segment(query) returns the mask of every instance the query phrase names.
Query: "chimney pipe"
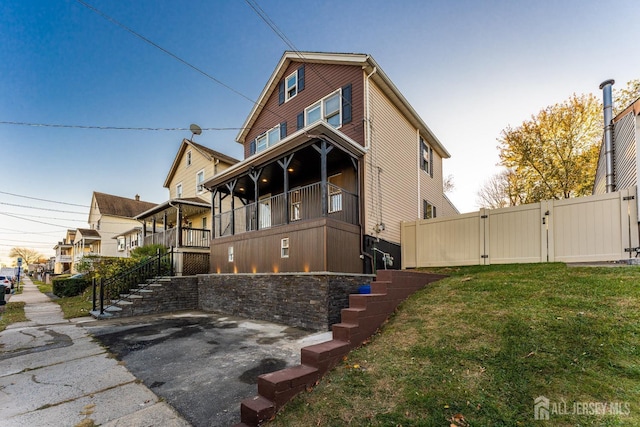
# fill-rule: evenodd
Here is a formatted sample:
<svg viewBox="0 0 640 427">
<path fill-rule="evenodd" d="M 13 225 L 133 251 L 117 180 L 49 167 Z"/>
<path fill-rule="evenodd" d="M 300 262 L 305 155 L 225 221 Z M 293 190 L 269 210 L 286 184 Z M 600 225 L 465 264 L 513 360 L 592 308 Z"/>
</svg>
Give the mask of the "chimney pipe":
<svg viewBox="0 0 640 427">
<path fill-rule="evenodd" d="M 137 193 L 135 196 L 135 200 L 138 201 L 140 201 L 140 197 Z"/>
<path fill-rule="evenodd" d="M 613 165 L 613 154 L 614 149 L 613 144 L 613 134 L 612 111 L 613 104 L 612 95 L 612 85 L 616 82 L 612 79 L 609 79 L 600 84 L 600 88 L 603 92 L 604 131 L 604 136 L 606 171 L 606 192 L 609 193 L 615 191 L 615 187 Z"/>
</svg>

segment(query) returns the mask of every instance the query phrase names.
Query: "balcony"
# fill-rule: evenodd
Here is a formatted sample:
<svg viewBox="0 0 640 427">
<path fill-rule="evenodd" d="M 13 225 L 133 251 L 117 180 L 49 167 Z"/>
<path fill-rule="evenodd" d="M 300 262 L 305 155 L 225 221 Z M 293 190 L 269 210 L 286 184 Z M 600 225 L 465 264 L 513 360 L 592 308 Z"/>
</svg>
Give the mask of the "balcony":
<svg viewBox="0 0 640 427">
<path fill-rule="evenodd" d="M 72 261 L 72 256 L 70 255 L 58 255 L 57 257 L 56 255 L 55 262 L 58 263 L 71 263 Z"/>
<path fill-rule="evenodd" d="M 181 227 L 180 241 L 178 241 L 178 229 L 174 227 L 167 230 L 162 230 L 153 234 L 145 236 L 144 241 L 144 245 L 159 244 L 168 247 L 208 248 L 210 243 L 210 238 L 211 232 L 207 229 L 185 227 Z"/>
<path fill-rule="evenodd" d="M 240 234 L 253 231 L 262 230 L 306 220 L 314 219 L 323 217 L 323 207 L 322 186 L 319 182 L 268 197 L 265 197 L 234 210 L 215 215 L 214 220 L 215 238 Z M 358 196 L 328 182 L 327 187 L 326 209 L 328 218 L 351 224 L 358 225 Z"/>
</svg>

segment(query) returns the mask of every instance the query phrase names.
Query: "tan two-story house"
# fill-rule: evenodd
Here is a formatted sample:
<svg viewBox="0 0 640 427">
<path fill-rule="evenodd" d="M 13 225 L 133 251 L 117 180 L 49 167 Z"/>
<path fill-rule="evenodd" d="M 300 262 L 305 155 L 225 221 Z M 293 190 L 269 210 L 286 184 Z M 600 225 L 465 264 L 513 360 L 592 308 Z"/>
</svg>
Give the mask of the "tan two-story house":
<svg viewBox="0 0 640 427">
<path fill-rule="evenodd" d="M 212 191 L 214 206 L 220 206 L 223 200 L 230 200 L 230 209 L 214 215 L 211 248 L 211 272 L 296 272 L 319 271 L 359 273 L 400 265 L 400 223 L 404 221 L 456 214 L 457 210 L 443 194 L 442 160 L 451 156 L 394 84 L 370 55 L 305 52 L 285 52 L 263 90 L 235 140 L 244 146 L 245 159 L 205 181 L 204 186 Z"/>
</svg>

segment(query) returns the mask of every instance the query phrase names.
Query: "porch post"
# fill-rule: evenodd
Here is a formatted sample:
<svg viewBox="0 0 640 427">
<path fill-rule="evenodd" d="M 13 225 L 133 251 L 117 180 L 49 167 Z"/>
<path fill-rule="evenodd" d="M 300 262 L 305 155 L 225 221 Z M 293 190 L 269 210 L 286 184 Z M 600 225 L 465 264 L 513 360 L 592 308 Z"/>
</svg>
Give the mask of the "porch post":
<svg viewBox="0 0 640 427">
<path fill-rule="evenodd" d="M 293 158 L 293 153 L 291 155 L 282 159 L 277 162 L 283 169 L 283 189 L 284 195 L 285 217 L 285 224 L 289 224 L 290 222 L 289 194 L 289 187 L 288 168 Z"/>
<path fill-rule="evenodd" d="M 233 194 L 237 183 L 237 179 L 235 179 L 230 182 L 226 184 L 227 187 L 231 196 L 231 214 L 230 218 L 231 224 L 230 222 L 231 228 L 231 235 L 235 235 L 235 198 Z"/>
<path fill-rule="evenodd" d="M 259 204 L 258 206 L 259 194 L 258 181 L 260 177 L 262 172 L 262 168 L 256 170 L 252 170 L 249 174 L 249 176 L 252 180 L 254 184 L 254 196 L 255 214 L 256 222 L 255 226 L 255 230 L 259 230 L 260 219 Z"/>
<path fill-rule="evenodd" d="M 217 194 L 218 190 L 217 189 L 211 192 L 211 222 L 212 220 L 210 238 L 211 240 L 215 238 L 215 198 Z"/>
<path fill-rule="evenodd" d="M 178 248 L 182 247 L 182 224 L 181 226 L 182 218 L 182 214 L 180 206 L 176 206 L 177 216 L 177 224 L 176 229 L 177 237 L 176 235 L 177 246 Z"/>
<path fill-rule="evenodd" d="M 144 245 L 145 240 L 146 242 L 147 228 L 147 224 L 146 219 L 143 223 L 143 228 L 142 232 L 143 236 L 143 240 L 142 245 Z"/>
<path fill-rule="evenodd" d="M 321 143 L 320 147 L 313 145 L 314 149 L 320 153 L 321 157 L 321 196 L 322 216 L 325 217 L 328 215 L 328 191 L 327 184 L 328 180 L 327 163 L 327 154 L 334 148 L 331 146 L 327 146 L 326 140 L 320 139 Z"/>
</svg>

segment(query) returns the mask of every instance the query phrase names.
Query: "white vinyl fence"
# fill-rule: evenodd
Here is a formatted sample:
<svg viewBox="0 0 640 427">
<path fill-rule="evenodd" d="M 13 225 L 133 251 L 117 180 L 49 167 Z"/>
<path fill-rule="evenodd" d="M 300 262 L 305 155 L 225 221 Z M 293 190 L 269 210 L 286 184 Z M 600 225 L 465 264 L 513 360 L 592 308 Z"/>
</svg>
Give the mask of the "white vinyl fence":
<svg viewBox="0 0 640 427">
<path fill-rule="evenodd" d="M 635 257 L 639 242 L 636 186 L 617 192 L 594 196 L 569 199 L 544 201 L 537 203 L 492 210 L 483 208 L 477 212 L 442 218 L 403 223 L 401 231 L 402 257 L 402 268 L 441 266 L 502 264 L 508 263 L 616 261 Z"/>
</svg>

